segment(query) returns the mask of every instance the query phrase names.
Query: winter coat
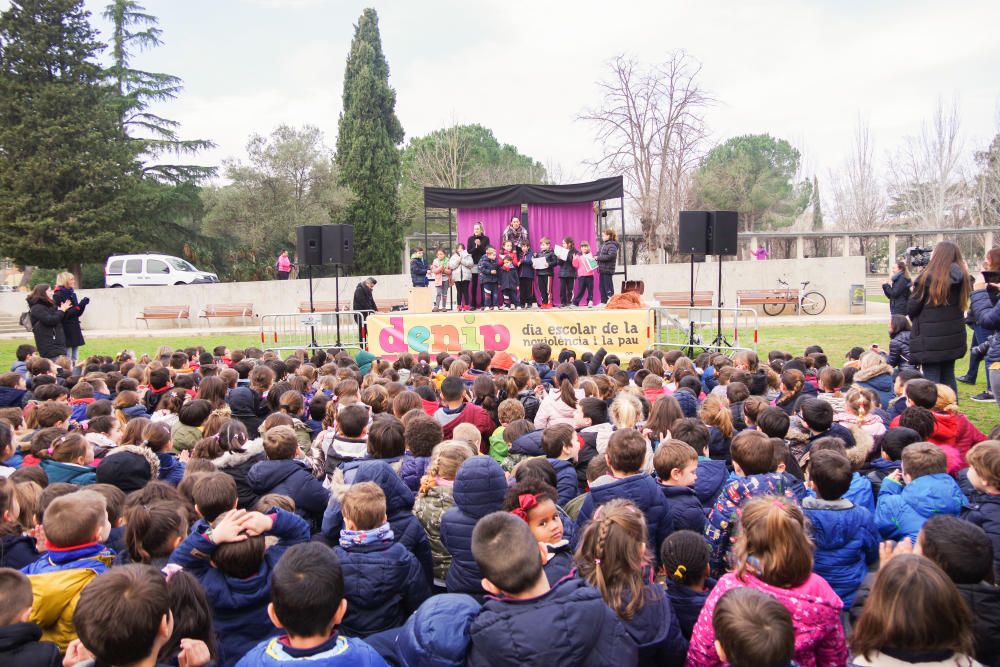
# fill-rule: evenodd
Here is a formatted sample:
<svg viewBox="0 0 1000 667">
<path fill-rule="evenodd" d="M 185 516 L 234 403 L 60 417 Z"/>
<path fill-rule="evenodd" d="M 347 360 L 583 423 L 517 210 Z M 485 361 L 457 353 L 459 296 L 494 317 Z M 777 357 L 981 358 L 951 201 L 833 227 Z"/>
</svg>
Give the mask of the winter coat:
<svg viewBox="0 0 1000 667">
<path fill-rule="evenodd" d="M 731 461 L 730 449 L 731 438 L 727 438 L 717 426 L 709 426 L 709 444 L 708 446 L 710 459 L 724 461 L 729 465 Z"/>
<path fill-rule="evenodd" d="M 990 495 L 982 493 L 975 493 L 970 498 L 970 502 L 962 515 L 963 519 L 983 529 L 993 544 L 995 570 L 1000 573 L 1000 495 Z"/>
<path fill-rule="evenodd" d="M 36 547 L 36 542 L 33 537 L 17 532 L 0 536 L 0 566 L 19 570 L 37 560 L 40 555 Z"/>
<path fill-rule="evenodd" d="M 237 663 L 237 667 L 286 667 L 290 665 L 305 667 L 388 667 L 388 663 L 380 656 L 376 650 L 361 639 L 337 635 L 327 641 L 333 645 L 308 657 L 298 657 L 287 653 L 288 646 L 284 636 L 271 638 L 259 643 L 252 649 Z"/>
<path fill-rule="evenodd" d="M 451 555 L 444 546 L 441 539 L 441 521 L 444 513 L 455 505 L 452 487 L 439 485 L 431 488 L 425 494 L 417 496 L 414 502 L 413 512 L 425 530 L 430 546 L 432 555 L 434 580 L 443 587 L 452 559 Z"/>
<path fill-rule="evenodd" d="M 694 491 L 706 514 L 714 504 L 722 488 L 727 482 L 729 472 L 724 461 L 718 461 L 699 456 L 697 470 L 697 478 L 693 487 Z"/>
<path fill-rule="evenodd" d="M 212 461 L 218 470 L 230 475 L 236 481 L 239 508 L 252 508 L 256 503 L 259 496 L 253 490 L 248 480 L 249 471 L 255 464 L 265 459 L 262 440 L 251 440 L 243 445 L 244 453 L 227 452 Z"/>
<path fill-rule="evenodd" d="M 854 656 L 848 664 L 848 667 L 983 667 L 982 663 L 962 654 L 954 653 L 950 657 L 940 660 L 919 660 L 915 662 L 898 659 L 882 652 L 876 651 L 868 658 L 861 656 Z"/>
<path fill-rule="evenodd" d="M 914 369 L 915 367 L 911 360 L 910 343 L 911 335 L 911 331 L 900 331 L 895 336 L 890 339 L 889 348 L 889 352 L 886 360 L 889 365 L 897 370 Z M 882 406 L 887 407 L 888 403 Z"/>
<path fill-rule="evenodd" d="M 491 285 L 495 286 L 499 281 L 500 265 L 496 256 L 492 259 L 485 255 L 477 262 L 477 269 L 479 276 L 480 285 Z"/>
<path fill-rule="evenodd" d="M 59 649 L 54 643 L 40 641 L 42 636 L 41 628 L 37 624 L 28 622 L 19 622 L 0 627 L 0 665 L 7 667 L 62 667 L 62 658 Z"/>
<path fill-rule="evenodd" d="M 776 473 L 765 473 L 736 478 L 724 486 L 708 514 L 704 534 L 711 550 L 710 561 L 713 573 L 721 573 L 726 571 L 726 559 L 730 548 L 731 530 L 738 520 L 740 509 L 751 498 L 766 495 L 782 496 L 795 502 L 796 497 L 794 492 L 785 482 L 782 476 Z"/>
<path fill-rule="evenodd" d="M 564 536 L 563 544 L 558 545 L 546 544 L 544 545 L 551 556 L 544 565 L 543 569 L 550 586 L 554 586 L 563 579 L 573 573 L 576 566 L 574 561 L 573 548 Z M 564 526 L 569 524 L 566 524 L 564 519 Z"/>
<path fill-rule="evenodd" d="M 85 345 L 85 340 L 83 336 L 80 321 L 86 307 L 89 303 L 89 296 L 78 301 L 74 288 L 58 286 L 54 289 L 53 300 L 56 307 L 69 300 L 71 307 L 64 313 L 62 324 L 67 348 L 79 347 Z"/>
<path fill-rule="evenodd" d="M 533 421 L 535 429 L 543 429 L 549 426 L 562 423 L 574 425 L 575 421 L 575 409 L 563 402 L 558 388 L 547 393 L 541 401 L 537 412 Z M 577 399 L 582 398 L 582 392 L 577 392 Z"/>
<path fill-rule="evenodd" d="M 705 588 L 701 591 L 696 591 L 686 586 L 672 582 L 668 583 L 667 593 L 670 600 L 672 609 L 677 619 L 684 640 L 690 641 L 692 632 L 706 600 L 715 584 L 715 579 L 708 578 L 705 583 Z"/>
<path fill-rule="evenodd" d="M 638 665 L 642 667 L 683 667 L 687 650 L 687 640 L 683 637 L 677 616 L 673 611 L 665 589 L 658 584 L 652 583 L 644 586 L 643 593 L 646 597 L 643 607 L 629 620 L 620 619 L 629 635 L 638 647 L 639 658 Z M 627 593 L 623 596 L 625 605 L 631 598 Z"/>
<path fill-rule="evenodd" d="M 415 287 L 426 287 L 429 283 L 427 275 L 428 269 L 428 265 L 424 259 L 413 254 L 410 259 L 410 272 L 412 285 Z"/>
<path fill-rule="evenodd" d="M 907 303 L 910 296 L 912 282 L 910 278 L 906 276 L 901 272 L 897 272 L 892 275 L 890 285 L 882 285 L 883 294 L 889 299 L 890 311 L 890 315 L 907 315 Z"/>
<path fill-rule="evenodd" d="M 386 497 L 387 516 L 396 541 L 413 553 L 422 567 L 428 581 L 430 582 L 433 570 L 430 544 L 427 535 L 418 519 L 413 513 L 414 495 L 393 470 L 389 464 L 381 460 L 367 460 L 358 463 L 353 483 L 372 481 L 381 488 Z M 322 530 L 330 544 L 338 543 L 340 530 L 344 527 L 339 499 L 333 495 L 323 515 Z"/>
<path fill-rule="evenodd" d="M 241 386 L 231 390 L 227 398 L 227 402 L 232 412 L 232 417 L 239 420 L 246 426 L 249 439 L 259 438 L 259 427 L 270 413 L 269 405 L 258 392 L 247 386 Z"/>
<path fill-rule="evenodd" d="M 794 662 L 802 667 L 832 667 L 846 664 L 848 657 L 848 650 L 839 617 L 843 604 L 828 584 L 814 573 L 802 585 L 792 588 L 781 588 L 765 583 L 748 572 L 742 581 L 735 572 L 721 577 L 706 601 L 693 631 L 686 664 L 690 667 L 714 667 L 723 665 L 715 650 L 715 635 L 712 625 L 712 618 L 719 599 L 729 590 L 745 587 L 756 589 L 778 600 L 790 611 L 795 632 Z"/>
<path fill-rule="evenodd" d="M 615 270 L 617 260 L 620 246 L 617 240 L 607 240 L 602 242 L 595 258 L 598 263 L 598 271 L 602 274 L 613 274 Z"/>
<path fill-rule="evenodd" d="M 953 263 L 950 275 L 951 283 L 947 303 L 939 306 L 927 305 L 925 293 L 917 285 L 908 301 L 908 315 L 912 323 L 910 347 L 912 363 L 916 364 L 948 362 L 962 358 L 967 353 L 967 336 L 964 323 L 964 315 L 959 299 L 962 283 L 966 279 L 961 269 Z"/>
<path fill-rule="evenodd" d="M 461 412 L 453 413 L 442 407 L 435 412 L 434 416 L 442 426 L 443 435 L 444 439 L 451 439 L 457 426 L 462 423 L 472 423 L 481 434 L 481 452 L 484 443 L 488 446 L 489 437 L 494 429 L 495 425 L 489 413 L 481 407 L 470 403 L 464 403 Z"/>
<path fill-rule="evenodd" d="M 471 647 L 468 657 L 468 667 L 552 667 L 556 665 L 575 665 L 581 667 L 637 664 L 637 647 L 621 622 L 604 602 L 599 592 L 578 578 L 568 578 L 543 595 L 532 599 L 488 598 L 470 630 Z M 561 632 L 552 632 L 552 628 L 562 628 Z"/>
<path fill-rule="evenodd" d="M 36 346 L 39 356 L 50 359 L 54 359 L 67 353 L 65 334 L 62 324 L 65 314 L 47 300 L 28 301 L 29 317 Z"/>
<path fill-rule="evenodd" d="M 563 506 L 578 495 L 580 491 L 578 484 L 578 480 L 577 469 L 572 461 L 558 459 L 548 458 L 549 463 L 555 468 L 556 475 L 558 499 L 557 504 Z"/>
<path fill-rule="evenodd" d="M 548 266 L 544 269 L 539 269 L 535 270 L 535 274 L 539 277 L 550 277 L 554 275 L 554 269 L 558 264 L 559 261 L 555 254 L 551 249 L 544 251 L 540 251 L 534 253 L 534 257 L 539 258 L 545 258 Z"/>
<path fill-rule="evenodd" d="M 318 528 L 330 497 L 330 493 L 312 473 L 311 468 L 303 461 L 292 459 L 266 460 L 255 463 L 248 471 L 247 482 L 254 493 L 259 496 L 270 494 L 279 494 L 291 497 L 295 504 L 296 513 L 306 519 L 313 527 Z"/>
<path fill-rule="evenodd" d="M 399 474 L 403 481 L 409 489 L 415 493 L 419 491 L 421 481 L 432 458 L 428 456 L 415 457 L 410 451 L 405 451 L 400 465 Z"/>
<path fill-rule="evenodd" d="M 508 486 L 501 466 L 488 456 L 475 456 L 465 461 L 459 469 L 453 488 L 455 506 L 445 512 L 441 518 L 440 531 L 441 542 L 453 558 L 446 577 L 447 588 L 449 593 L 467 593 L 475 595 L 485 595 L 481 585 L 482 575 L 472 555 L 472 532 L 478 520 L 489 513 L 500 510 Z"/>
<path fill-rule="evenodd" d="M 514 397 L 522 404 L 525 412 L 525 418 L 533 423 L 539 409 L 541 402 L 533 392 L 528 390 L 523 390 Z"/>
<path fill-rule="evenodd" d="M 96 483 L 96 469 L 93 467 L 64 462 L 60 462 L 50 459 L 44 459 L 39 466 L 47 473 L 49 483 L 64 482 L 79 485 L 87 485 Z"/>
<path fill-rule="evenodd" d="M 352 310 L 365 312 L 366 311 L 374 312 L 378 310 L 372 289 L 369 288 L 364 280 L 356 286 L 352 301 Z"/>
<path fill-rule="evenodd" d="M 559 270 L 559 275 L 560 279 L 571 278 L 577 278 L 577 272 L 573 260 L 579 254 L 577 250 L 571 248 L 568 252 L 567 258 L 564 260 L 557 259 Z"/>
<path fill-rule="evenodd" d="M 449 267 L 449 260 L 446 258 L 436 258 L 430 263 L 431 279 L 435 287 L 449 287 L 451 278 L 451 270 Z"/>
<path fill-rule="evenodd" d="M 202 431 L 199 427 L 186 425 L 179 422 L 171 428 L 173 448 L 178 453 L 184 450 L 193 450 L 195 445 L 202 437 Z"/>
<path fill-rule="evenodd" d="M 811 523 L 815 550 L 813 571 L 827 581 L 841 599 L 845 607 L 850 607 L 857 589 L 865 578 L 869 566 L 877 562 L 879 555 L 879 536 L 871 513 L 867 509 L 854 505 L 850 500 L 842 499 L 829 501 L 808 496 L 802 503 L 803 511 Z"/>
<path fill-rule="evenodd" d="M 663 540 L 673 532 L 674 528 L 668 503 L 659 485 L 650 475 L 639 473 L 619 479 L 608 478 L 610 482 L 602 484 L 592 484 L 588 495 L 582 506 L 576 522 L 576 532 L 579 533 L 590 520 L 598 507 L 614 499 L 622 498 L 631 501 L 644 513 L 647 526 L 647 541 L 650 551 L 648 552 L 653 561 L 658 561 L 659 547 Z"/>
<path fill-rule="evenodd" d="M 277 636 L 281 631 L 273 626 L 267 614 L 267 606 L 270 600 L 270 581 L 273 570 L 282 555 L 290 546 L 310 540 L 308 524 L 297 515 L 278 509 L 273 509 L 274 523 L 268 534 L 278 538 L 278 542 L 265 550 L 258 572 L 247 578 L 230 577 L 210 564 L 211 556 L 219 546 L 198 530 L 191 533 L 170 557 L 170 563 L 178 564 L 199 580 L 211 607 L 218 640 L 218 666 L 225 667 L 233 665 L 262 639 Z"/>
<path fill-rule="evenodd" d="M 904 487 L 893 479 L 888 477 L 883 480 L 878 497 L 875 516 L 875 521 L 882 538 L 899 541 L 908 537 L 914 544 L 920 530 L 925 522 L 934 515 L 941 514 L 958 516 L 966 503 L 966 499 L 955 480 L 946 473 L 936 473 L 918 477 Z"/>
<path fill-rule="evenodd" d="M 934 411 L 935 429 L 928 441 L 940 446 L 949 446 L 955 448 L 961 457 L 961 467 L 965 467 L 965 458 L 968 451 L 975 445 L 987 439 L 986 435 L 973 425 L 965 414 L 940 412 Z M 949 468 L 949 473 L 955 472 Z"/>
<path fill-rule="evenodd" d="M 693 487 L 677 486 L 671 486 L 660 483 L 659 487 L 667 501 L 668 510 L 675 530 L 691 530 L 700 534 L 704 532 L 705 520 L 705 511 Z"/>
<path fill-rule="evenodd" d="M 975 642 L 975 658 L 986 666 L 995 667 L 1000 664 L 1000 587 L 984 582 L 972 584 L 955 584 L 959 592 L 968 605 L 973 615 L 973 631 Z"/>
<path fill-rule="evenodd" d="M 519 288 L 520 279 L 518 266 L 516 263 L 509 268 L 503 265 L 501 265 L 499 273 L 499 282 L 501 290 L 515 290 Z"/>
<path fill-rule="evenodd" d="M 401 626 L 409 615 L 415 611 L 431 594 L 430 584 L 415 556 L 397 541 L 375 544 L 353 545 L 346 549 L 340 546 L 334 547 L 334 552 L 340 562 L 344 581 L 344 596 L 348 601 L 347 611 L 339 629 L 346 635 L 363 637 L 378 632 Z"/>
<path fill-rule="evenodd" d="M 400 667 L 465 667 L 470 642 L 469 629 L 481 610 L 480 603 L 468 595 L 456 594 L 439 594 L 426 601 L 406 622 L 399 632 L 395 643 L 393 656 Z"/>
<path fill-rule="evenodd" d="M 584 258 L 585 257 L 583 253 L 575 255 L 572 259 L 573 265 L 577 273 L 577 276 L 581 278 L 591 277 L 597 272 L 597 268 L 591 269 Z"/>
<path fill-rule="evenodd" d="M 976 325 L 987 330 L 992 334 L 1000 330 L 1000 299 L 995 302 L 989 290 L 974 291 L 971 296 L 971 312 L 975 320 Z M 986 353 L 985 360 L 987 365 L 1000 361 L 1000 341 L 991 338 L 991 344 Z"/>
<path fill-rule="evenodd" d="M 464 252 L 460 255 L 456 254 L 452 254 L 448 262 L 448 266 L 452 271 L 452 279 L 456 282 L 461 282 L 470 281 L 472 276 L 473 258 L 468 252 Z"/>
<path fill-rule="evenodd" d="M 869 479 L 858 472 L 853 472 L 851 482 L 848 491 L 844 494 L 843 498 L 850 501 L 855 505 L 867 509 L 873 516 L 875 509 L 875 503 L 872 483 Z"/>
<path fill-rule="evenodd" d="M 468 237 L 466 245 L 467 252 L 472 256 L 473 262 L 473 273 L 477 272 L 476 266 L 481 258 L 485 256 L 486 250 L 490 245 L 490 240 L 488 236 L 484 235 L 472 235 Z M 477 240 L 480 242 L 478 247 L 475 245 Z"/>
<path fill-rule="evenodd" d="M 531 279 L 534 277 L 535 271 L 532 264 L 532 261 L 536 254 L 529 250 L 522 254 L 518 268 L 518 274 L 520 279 Z"/>
<path fill-rule="evenodd" d="M 183 479 L 185 468 L 185 464 L 179 460 L 178 456 L 170 451 L 163 453 L 156 453 L 159 464 L 158 480 L 166 482 L 176 487 Z"/>
<path fill-rule="evenodd" d="M 0 407 L 11 407 L 22 408 L 27 405 L 29 398 L 27 389 L 19 389 L 15 387 L 0 387 Z"/>
</svg>

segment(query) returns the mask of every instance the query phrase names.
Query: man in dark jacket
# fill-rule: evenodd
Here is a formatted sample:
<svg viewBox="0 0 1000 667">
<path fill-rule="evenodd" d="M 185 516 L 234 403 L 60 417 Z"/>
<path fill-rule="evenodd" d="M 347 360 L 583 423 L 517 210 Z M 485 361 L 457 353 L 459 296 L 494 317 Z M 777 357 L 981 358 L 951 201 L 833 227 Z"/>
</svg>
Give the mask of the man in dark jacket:
<svg viewBox="0 0 1000 667">
<path fill-rule="evenodd" d="M 363 318 L 372 312 L 377 312 L 377 305 L 372 291 L 377 283 L 376 278 L 370 277 L 357 284 L 353 298 L 352 309 L 364 313 Z"/>
</svg>

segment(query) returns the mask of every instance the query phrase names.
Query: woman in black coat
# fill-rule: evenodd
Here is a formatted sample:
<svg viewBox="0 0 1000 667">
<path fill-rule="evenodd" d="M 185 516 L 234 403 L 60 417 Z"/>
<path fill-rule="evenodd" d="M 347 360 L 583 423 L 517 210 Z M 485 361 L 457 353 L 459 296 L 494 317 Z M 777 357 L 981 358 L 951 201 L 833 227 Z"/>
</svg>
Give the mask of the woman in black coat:
<svg viewBox="0 0 1000 667">
<path fill-rule="evenodd" d="M 29 306 L 29 314 L 38 354 L 43 357 L 53 359 L 66 354 L 66 342 L 62 323 L 66 312 L 71 306 L 70 302 L 65 301 L 57 308 L 53 301 L 53 293 L 49 285 L 44 283 L 35 286 L 26 299 Z"/>
<path fill-rule="evenodd" d="M 949 240 L 937 244 L 928 265 L 915 282 L 912 294 L 908 302 L 908 315 L 912 323 L 910 346 L 912 363 L 920 365 L 925 377 L 933 381 L 956 389 L 956 380 L 954 372 L 955 361 L 965 356 L 967 347 L 964 313 L 968 305 L 971 285 L 965 262 L 957 245 Z"/>
<path fill-rule="evenodd" d="M 467 239 L 466 248 L 467 252 L 471 255 L 473 261 L 471 282 L 470 289 L 470 304 L 473 309 L 477 308 L 483 301 L 481 292 L 479 288 L 478 266 L 479 262 L 485 254 L 487 249 L 490 245 L 490 238 L 484 234 L 484 229 L 482 223 L 477 222 L 474 226 L 472 235 Z"/>
<path fill-rule="evenodd" d="M 896 261 L 896 272 L 892 274 L 890 281 L 883 284 L 882 288 L 885 295 L 889 300 L 890 310 L 890 315 L 906 315 L 907 311 L 907 304 L 911 291 L 912 280 L 909 274 L 906 259 Z"/>
<path fill-rule="evenodd" d="M 75 276 L 67 271 L 57 275 L 56 287 L 53 293 L 53 301 L 56 306 L 60 306 L 67 301 L 72 305 L 64 314 L 62 323 L 68 355 L 74 364 L 78 358 L 78 348 L 85 344 L 80 322 L 80 318 L 89 302 L 89 296 L 78 301 L 74 289 L 76 285 Z"/>
</svg>

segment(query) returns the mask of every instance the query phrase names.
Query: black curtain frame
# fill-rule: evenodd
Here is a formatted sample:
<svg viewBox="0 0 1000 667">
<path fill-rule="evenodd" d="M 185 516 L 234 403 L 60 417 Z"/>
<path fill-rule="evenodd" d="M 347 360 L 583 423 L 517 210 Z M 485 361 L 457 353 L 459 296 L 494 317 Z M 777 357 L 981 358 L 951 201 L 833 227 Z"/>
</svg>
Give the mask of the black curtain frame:
<svg viewBox="0 0 1000 667">
<path fill-rule="evenodd" d="M 615 176 L 584 183 L 561 185 L 545 185 L 523 184 L 483 188 L 459 189 L 424 187 L 424 208 L 482 208 L 522 204 L 559 204 L 600 201 L 623 197 L 623 176 Z"/>
</svg>

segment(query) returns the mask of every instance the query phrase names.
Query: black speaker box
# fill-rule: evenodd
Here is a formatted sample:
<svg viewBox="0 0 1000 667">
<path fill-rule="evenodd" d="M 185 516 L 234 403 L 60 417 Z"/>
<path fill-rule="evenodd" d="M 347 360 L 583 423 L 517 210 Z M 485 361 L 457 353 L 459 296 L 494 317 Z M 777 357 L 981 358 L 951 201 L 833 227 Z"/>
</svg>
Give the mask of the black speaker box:
<svg viewBox="0 0 1000 667">
<path fill-rule="evenodd" d="M 677 251 L 682 254 L 705 255 L 708 251 L 708 242 L 709 212 L 703 211 L 681 211 L 679 219 L 679 234 Z"/>
<path fill-rule="evenodd" d="M 322 226 L 322 256 L 323 264 L 337 264 L 346 266 L 353 264 L 354 250 L 354 225 L 342 224 L 328 224 Z"/>
<path fill-rule="evenodd" d="M 710 214 L 708 241 L 708 254 L 719 256 L 734 256 L 738 254 L 738 213 L 734 211 L 715 211 Z"/>
<path fill-rule="evenodd" d="M 296 227 L 296 252 L 299 265 L 310 265 L 315 266 L 322 265 L 322 254 L 321 250 L 322 238 L 322 226 L 318 225 L 303 225 Z"/>
</svg>

